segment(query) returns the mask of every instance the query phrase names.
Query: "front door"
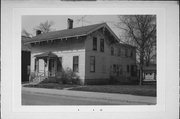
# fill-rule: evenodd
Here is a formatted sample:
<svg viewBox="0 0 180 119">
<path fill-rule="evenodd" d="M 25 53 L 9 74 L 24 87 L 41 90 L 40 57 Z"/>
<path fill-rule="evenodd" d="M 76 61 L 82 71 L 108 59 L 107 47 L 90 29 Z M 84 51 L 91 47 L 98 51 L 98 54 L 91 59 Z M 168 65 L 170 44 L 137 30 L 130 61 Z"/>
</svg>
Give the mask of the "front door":
<svg viewBox="0 0 180 119">
<path fill-rule="evenodd" d="M 54 77 L 55 75 L 55 59 L 49 59 L 49 76 Z"/>
</svg>

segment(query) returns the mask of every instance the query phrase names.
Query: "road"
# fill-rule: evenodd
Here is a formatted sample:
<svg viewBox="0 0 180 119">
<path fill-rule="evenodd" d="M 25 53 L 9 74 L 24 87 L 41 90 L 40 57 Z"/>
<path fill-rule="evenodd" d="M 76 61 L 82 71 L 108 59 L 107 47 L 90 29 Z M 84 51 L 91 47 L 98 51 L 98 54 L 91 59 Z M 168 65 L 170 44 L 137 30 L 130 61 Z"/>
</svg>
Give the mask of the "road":
<svg viewBox="0 0 180 119">
<path fill-rule="evenodd" d="M 132 104 L 132 102 L 122 101 L 116 101 L 101 99 L 92 99 L 80 97 L 68 96 L 64 96 L 45 94 L 36 93 L 24 92 L 23 90 L 22 95 L 22 105 L 127 105 Z M 133 105 L 137 104 L 133 102 Z"/>
</svg>

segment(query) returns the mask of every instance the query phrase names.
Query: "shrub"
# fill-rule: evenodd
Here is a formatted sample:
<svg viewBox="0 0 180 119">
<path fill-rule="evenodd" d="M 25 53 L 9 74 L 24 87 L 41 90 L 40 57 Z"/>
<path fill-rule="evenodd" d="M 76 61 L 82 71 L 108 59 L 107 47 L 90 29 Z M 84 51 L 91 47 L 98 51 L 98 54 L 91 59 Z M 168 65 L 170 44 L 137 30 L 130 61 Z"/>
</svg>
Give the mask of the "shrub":
<svg viewBox="0 0 180 119">
<path fill-rule="evenodd" d="M 68 68 L 66 69 L 62 72 L 61 79 L 63 84 L 79 84 L 80 83 L 79 78 L 72 70 L 73 69 Z"/>
</svg>

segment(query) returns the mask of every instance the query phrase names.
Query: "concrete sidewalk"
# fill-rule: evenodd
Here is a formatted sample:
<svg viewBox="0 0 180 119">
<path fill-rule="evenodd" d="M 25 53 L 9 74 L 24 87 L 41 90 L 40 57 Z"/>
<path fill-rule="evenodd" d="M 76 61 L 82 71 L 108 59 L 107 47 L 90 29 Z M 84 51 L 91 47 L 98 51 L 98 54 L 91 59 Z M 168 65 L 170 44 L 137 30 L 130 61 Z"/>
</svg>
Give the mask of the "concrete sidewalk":
<svg viewBox="0 0 180 119">
<path fill-rule="evenodd" d="M 80 91 L 64 90 L 51 89 L 39 88 L 34 88 L 22 87 L 22 91 L 28 92 L 31 93 L 37 93 L 44 94 L 57 95 L 61 96 L 76 97 L 96 99 L 106 100 L 115 101 L 123 101 L 142 104 L 147 104 L 149 105 L 156 104 L 156 97 L 144 96 L 139 96 L 124 94 L 116 94 L 108 93 L 92 92 Z"/>
</svg>

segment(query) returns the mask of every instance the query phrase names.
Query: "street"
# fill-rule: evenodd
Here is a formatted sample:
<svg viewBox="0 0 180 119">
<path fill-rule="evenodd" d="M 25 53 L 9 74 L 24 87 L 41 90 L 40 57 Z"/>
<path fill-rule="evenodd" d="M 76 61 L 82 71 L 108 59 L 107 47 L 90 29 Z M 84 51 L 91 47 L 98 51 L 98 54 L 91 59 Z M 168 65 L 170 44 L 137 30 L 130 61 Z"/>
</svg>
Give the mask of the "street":
<svg viewBox="0 0 180 119">
<path fill-rule="evenodd" d="M 83 97 L 69 96 L 63 96 L 47 94 L 36 93 L 32 93 L 24 91 L 22 91 L 22 105 L 130 105 L 130 104 L 134 105 L 139 104 L 139 103 L 124 101 L 119 101 L 103 99 L 95 99 Z"/>
</svg>

